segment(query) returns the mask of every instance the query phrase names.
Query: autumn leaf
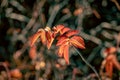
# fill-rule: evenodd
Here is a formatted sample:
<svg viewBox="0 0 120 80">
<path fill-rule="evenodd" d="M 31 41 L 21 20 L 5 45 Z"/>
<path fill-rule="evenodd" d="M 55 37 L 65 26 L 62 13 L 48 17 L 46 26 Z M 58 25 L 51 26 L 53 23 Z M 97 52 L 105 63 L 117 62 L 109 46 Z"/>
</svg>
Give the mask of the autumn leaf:
<svg viewBox="0 0 120 80">
<path fill-rule="evenodd" d="M 69 53 L 68 55 L 69 51 L 69 43 L 67 41 L 65 44 L 60 46 L 58 51 L 58 55 L 61 57 L 65 57 L 64 58 L 67 64 L 69 64 Z"/>
<path fill-rule="evenodd" d="M 71 30 L 73 31 L 69 31 L 62 35 L 57 38 L 58 40 L 56 46 L 59 46 L 58 53 L 58 54 L 60 57 L 64 57 L 65 60 L 68 65 L 69 63 L 69 47 L 71 46 L 75 46 L 76 48 L 85 49 L 85 46 L 84 41 L 80 36 L 76 36 L 76 34 L 79 32 L 75 30 Z M 71 33 L 71 34 L 70 35 L 70 33 Z"/>
<path fill-rule="evenodd" d="M 67 32 L 71 30 L 70 28 L 66 27 L 62 28 L 60 31 L 60 35 L 62 35 Z"/>
<path fill-rule="evenodd" d="M 65 59 L 67 64 L 69 64 L 69 45 L 65 45 L 63 50 L 64 52 L 63 51 L 64 56 L 64 60 Z"/>
<path fill-rule="evenodd" d="M 58 40 L 56 46 L 59 46 L 58 53 L 58 54 L 60 57 L 64 57 L 65 60 L 68 65 L 69 63 L 69 47 L 73 46 L 77 48 L 84 49 L 85 49 L 85 44 L 83 39 L 79 36 L 77 36 L 79 32 L 80 31 L 69 29 L 71 28 L 66 27 L 63 25 L 58 25 L 54 27 L 53 27 L 52 31 L 49 27 L 47 27 L 44 29 L 39 29 L 37 33 L 33 35 L 31 42 L 31 46 L 33 46 L 37 39 L 40 37 L 40 38 L 42 42 L 42 43 L 46 45 L 49 50 L 51 46 L 51 45 L 56 37 L 56 36 L 59 32 L 59 36 L 58 34 L 57 39 Z"/>
<path fill-rule="evenodd" d="M 68 43 L 69 38 L 66 37 L 66 36 L 62 36 L 58 38 L 58 42 L 57 42 L 56 46 L 59 46 L 65 44 L 67 41 Z"/>
<path fill-rule="evenodd" d="M 70 43 L 74 46 L 81 49 L 85 49 L 85 47 L 84 40 L 79 36 L 74 36 L 70 39 Z"/>
<path fill-rule="evenodd" d="M 36 42 L 39 37 L 40 37 L 41 42 L 45 45 L 47 45 L 48 49 L 50 48 L 52 43 L 54 39 L 53 33 L 52 32 L 50 28 L 48 27 L 44 28 L 46 29 L 39 29 L 37 33 L 32 36 L 31 41 L 31 46 L 33 46 L 35 42 Z"/>
<path fill-rule="evenodd" d="M 54 27 L 53 28 L 55 35 L 61 31 L 64 27 L 64 25 L 58 25 Z"/>
<path fill-rule="evenodd" d="M 79 33 L 79 31 L 77 30 L 69 30 L 65 35 L 68 37 L 70 37 Z"/>
<path fill-rule="evenodd" d="M 30 38 L 31 44 L 30 46 L 32 47 L 39 37 L 40 37 L 41 33 L 42 32 L 38 32 L 35 34 Z"/>
<path fill-rule="evenodd" d="M 46 43 L 46 38 L 45 34 L 46 36 L 46 31 L 42 29 L 40 29 L 41 31 L 40 39 L 43 44 L 45 45 Z"/>
<path fill-rule="evenodd" d="M 36 46 L 32 46 L 32 48 L 31 46 L 29 52 L 29 56 L 31 59 L 35 59 L 37 55 Z"/>
<path fill-rule="evenodd" d="M 103 52 L 105 52 L 102 54 L 107 54 L 106 58 L 105 59 L 106 62 L 105 67 L 106 72 L 110 78 L 111 76 L 112 78 L 113 72 L 113 68 L 116 67 L 119 71 L 120 69 L 120 63 L 119 63 L 115 54 L 115 53 L 117 49 L 114 47 L 108 47 L 110 48 L 106 48 Z"/>
<path fill-rule="evenodd" d="M 113 64 L 111 60 L 107 60 L 106 63 L 105 68 L 108 76 L 111 77 L 112 77 L 113 71 Z"/>
<path fill-rule="evenodd" d="M 52 32 L 48 31 L 46 33 L 47 44 L 46 44 L 48 49 L 50 49 L 51 46 L 54 40 L 54 36 Z"/>
</svg>

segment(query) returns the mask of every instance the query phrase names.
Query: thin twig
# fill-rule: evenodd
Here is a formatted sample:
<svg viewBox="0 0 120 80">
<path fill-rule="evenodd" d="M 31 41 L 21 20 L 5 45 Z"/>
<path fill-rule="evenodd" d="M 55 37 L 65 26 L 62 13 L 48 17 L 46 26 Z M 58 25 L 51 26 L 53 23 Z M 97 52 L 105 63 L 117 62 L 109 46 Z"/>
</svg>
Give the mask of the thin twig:
<svg viewBox="0 0 120 80">
<path fill-rule="evenodd" d="M 88 63 L 81 54 L 74 46 L 75 51 L 79 54 L 79 55 L 84 62 L 94 71 L 99 80 L 101 80 L 101 79 L 99 75 L 95 69 L 96 68 L 92 68 L 94 67 Z"/>
</svg>

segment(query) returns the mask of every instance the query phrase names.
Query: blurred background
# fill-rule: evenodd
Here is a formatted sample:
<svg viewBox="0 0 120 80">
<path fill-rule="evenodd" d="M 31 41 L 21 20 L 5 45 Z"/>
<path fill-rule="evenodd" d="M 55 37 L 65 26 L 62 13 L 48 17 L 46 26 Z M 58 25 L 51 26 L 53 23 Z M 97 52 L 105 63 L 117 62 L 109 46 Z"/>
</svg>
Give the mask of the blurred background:
<svg viewBox="0 0 120 80">
<path fill-rule="evenodd" d="M 89 66 L 84 63 L 79 55 L 72 49 L 71 48 L 69 53 L 70 57 L 70 64 L 68 65 L 66 64 L 64 59 L 57 56 L 57 48 L 55 45 L 55 41 L 53 44 L 50 50 L 47 50 L 47 49 L 38 39 L 35 46 L 31 48 L 29 45 L 29 40 L 32 35 L 36 33 L 38 29 L 43 28 L 47 26 L 51 27 L 51 28 L 59 24 L 62 24 L 72 29 L 79 30 L 80 34 L 80 35 L 85 41 L 86 46 L 85 44 L 86 49 L 84 50 L 79 50 L 88 63 L 90 63 L 97 71 L 103 80 L 119 80 L 120 74 L 120 67 L 114 68 L 113 66 L 113 71 L 112 78 L 109 77 L 103 74 L 107 72 L 103 68 L 103 71 L 100 66 L 105 66 L 102 62 L 107 59 L 105 58 L 106 54 L 105 52 L 108 48 L 112 50 L 117 49 L 111 53 L 115 53 L 115 57 L 117 61 L 120 61 L 120 6 L 120 0 L 0 0 L 0 80 L 98 80 L 95 73 L 89 67 Z M 102 75 L 101 73 L 101 69 L 102 71 Z"/>
</svg>

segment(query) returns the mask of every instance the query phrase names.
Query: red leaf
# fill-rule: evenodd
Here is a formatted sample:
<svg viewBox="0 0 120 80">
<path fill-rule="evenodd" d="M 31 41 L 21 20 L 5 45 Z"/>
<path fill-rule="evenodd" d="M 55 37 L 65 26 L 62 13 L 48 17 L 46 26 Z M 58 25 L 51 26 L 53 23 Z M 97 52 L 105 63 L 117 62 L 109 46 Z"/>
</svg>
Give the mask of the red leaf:
<svg viewBox="0 0 120 80">
<path fill-rule="evenodd" d="M 106 62 L 105 68 L 107 73 L 109 77 L 112 77 L 113 69 L 113 67 L 116 67 L 119 71 L 120 69 L 120 65 L 115 54 L 111 54 L 109 55 L 105 58 Z"/>
<path fill-rule="evenodd" d="M 52 44 L 54 39 L 53 34 L 51 31 L 47 31 L 46 33 L 47 43 L 47 47 L 49 50 Z"/>
<path fill-rule="evenodd" d="M 77 30 L 72 30 L 68 31 L 65 35 L 68 37 L 70 37 L 79 33 L 79 31 Z"/>
<path fill-rule="evenodd" d="M 111 60 L 113 60 L 113 64 L 119 71 L 120 69 L 120 64 L 117 59 L 117 57 L 116 57 Z"/>
<path fill-rule="evenodd" d="M 109 77 L 112 77 L 113 71 L 113 63 L 111 61 L 107 61 L 105 67 L 107 73 Z"/>
<path fill-rule="evenodd" d="M 61 45 L 58 50 L 58 56 L 61 57 L 63 56 L 63 53 L 64 45 Z"/>
<path fill-rule="evenodd" d="M 40 38 L 42 43 L 45 45 L 46 43 L 46 31 L 42 29 Z"/>
<path fill-rule="evenodd" d="M 63 35 L 64 33 L 70 31 L 68 30 L 72 30 L 70 28 L 66 27 L 65 26 L 62 30 L 61 28 L 60 35 Z"/>
<path fill-rule="evenodd" d="M 70 41 L 68 40 L 70 39 L 64 36 L 63 36 L 59 38 L 57 43 L 56 46 L 59 46 L 63 44 L 63 46 L 66 42 Z"/>
<path fill-rule="evenodd" d="M 55 27 L 53 27 L 53 29 L 55 33 L 56 34 L 61 31 L 64 27 L 64 25 L 58 25 Z"/>
<path fill-rule="evenodd" d="M 68 65 L 69 63 L 69 44 L 67 43 L 65 44 L 60 46 L 58 50 L 58 56 L 63 57 L 64 57 L 65 60 Z"/>
<path fill-rule="evenodd" d="M 64 58 L 67 64 L 69 64 L 69 45 L 65 45 L 64 50 L 63 48 L 64 53 L 62 54 L 64 54 Z"/>
<path fill-rule="evenodd" d="M 30 47 L 29 53 L 29 57 L 32 59 L 35 59 L 37 54 L 36 50 L 36 46 L 31 46 L 33 47 Z"/>
<path fill-rule="evenodd" d="M 74 46 L 78 48 L 85 49 L 85 47 L 84 40 L 79 36 L 74 36 L 70 39 L 70 43 Z"/>
<path fill-rule="evenodd" d="M 30 40 L 31 42 L 30 46 L 32 47 L 37 40 L 41 35 L 41 31 L 38 32 L 32 36 Z"/>
</svg>

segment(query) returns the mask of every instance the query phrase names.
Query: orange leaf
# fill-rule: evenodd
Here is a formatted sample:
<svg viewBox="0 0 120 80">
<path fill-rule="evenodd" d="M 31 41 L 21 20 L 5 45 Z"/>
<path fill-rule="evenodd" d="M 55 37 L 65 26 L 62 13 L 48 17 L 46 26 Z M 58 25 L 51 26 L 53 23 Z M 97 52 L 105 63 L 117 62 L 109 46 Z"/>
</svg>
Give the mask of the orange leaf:
<svg viewBox="0 0 120 80">
<path fill-rule="evenodd" d="M 69 29 L 71 28 L 65 27 L 62 29 L 61 28 L 60 35 L 62 35 L 72 29 Z"/>
<path fill-rule="evenodd" d="M 60 46 L 58 50 L 58 54 L 60 57 L 64 57 L 65 60 L 68 65 L 69 63 L 69 44 L 67 43 L 65 44 Z"/>
<path fill-rule="evenodd" d="M 38 32 L 31 37 L 30 42 L 31 40 L 31 45 L 29 46 L 33 46 L 34 44 L 41 35 L 41 31 Z"/>
<path fill-rule="evenodd" d="M 58 50 L 58 56 L 61 57 L 63 56 L 63 53 L 64 45 L 61 45 Z"/>
<path fill-rule="evenodd" d="M 74 46 L 78 48 L 85 49 L 85 47 L 84 40 L 79 36 L 74 36 L 70 39 L 70 43 Z"/>
<path fill-rule="evenodd" d="M 46 42 L 46 31 L 42 29 L 41 32 L 41 36 L 40 37 L 41 41 L 45 46 Z"/>
<path fill-rule="evenodd" d="M 114 65 L 119 71 L 120 69 L 120 65 L 118 61 L 117 62 L 117 58 L 115 54 L 111 54 L 109 55 L 105 58 L 106 62 L 105 68 L 107 73 L 109 77 L 112 77 L 113 69 Z"/>
<path fill-rule="evenodd" d="M 29 52 L 29 56 L 31 59 L 35 59 L 37 54 L 35 53 L 37 53 L 36 50 L 36 46 L 32 46 L 32 48 L 31 46 Z"/>
<path fill-rule="evenodd" d="M 120 64 L 118 60 L 117 59 L 116 55 L 113 55 L 112 60 L 114 66 L 119 70 L 120 70 Z"/>
<path fill-rule="evenodd" d="M 55 27 L 53 27 L 54 32 L 57 33 L 61 31 L 62 28 L 63 30 L 64 26 L 65 25 L 58 25 Z"/>
<path fill-rule="evenodd" d="M 120 70 L 120 64 L 116 59 L 113 63 L 115 67 L 119 70 Z"/>
<path fill-rule="evenodd" d="M 22 78 L 22 74 L 19 69 L 16 68 L 16 69 L 11 70 L 10 73 L 11 77 L 21 79 Z"/>
<path fill-rule="evenodd" d="M 63 44 L 64 46 L 65 42 L 68 42 L 69 40 L 70 39 L 64 36 L 63 36 L 59 38 L 57 43 L 56 46 L 59 46 Z"/>
<path fill-rule="evenodd" d="M 68 55 L 69 51 L 69 45 L 65 45 L 63 50 L 64 52 L 63 51 L 64 57 L 64 58 L 67 64 L 69 64 L 69 53 Z"/>
<path fill-rule="evenodd" d="M 47 44 L 46 44 L 48 49 L 50 49 L 50 48 L 52 44 L 54 39 L 54 35 L 49 27 L 46 27 L 45 29 L 46 33 L 45 37 L 46 37 Z"/>
<path fill-rule="evenodd" d="M 47 47 L 49 50 L 52 44 L 54 39 L 53 34 L 52 32 L 48 31 L 46 33 L 47 43 Z"/>
<path fill-rule="evenodd" d="M 68 37 L 70 37 L 79 33 L 79 31 L 77 30 L 72 30 L 68 31 L 65 35 Z"/>
<path fill-rule="evenodd" d="M 105 67 L 107 73 L 109 77 L 112 77 L 113 69 L 113 63 L 111 61 L 107 61 Z"/>
</svg>

